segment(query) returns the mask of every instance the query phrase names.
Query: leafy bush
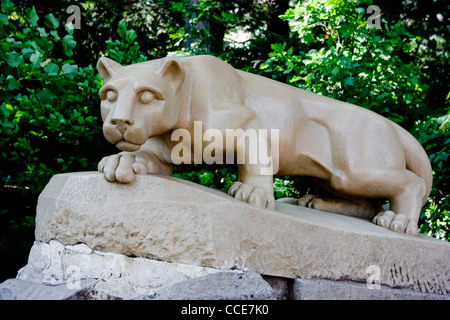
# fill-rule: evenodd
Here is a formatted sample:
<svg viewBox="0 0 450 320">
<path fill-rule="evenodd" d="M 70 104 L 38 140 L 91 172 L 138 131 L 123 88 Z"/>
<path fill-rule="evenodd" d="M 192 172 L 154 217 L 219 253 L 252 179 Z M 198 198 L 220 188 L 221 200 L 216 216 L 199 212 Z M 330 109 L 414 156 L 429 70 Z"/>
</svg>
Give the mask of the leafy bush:
<svg viewBox="0 0 450 320">
<path fill-rule="evenodd" d="M 12 185 L 38 194 L 53 175 L 60 172 L 85 170 L 92 167 L 98 156 L 92 147 L 101 136 L 99 123 L 96 116 L 98 107 L 97 98 L 101 80 L 92 67 L 79 68 L 70 58 L 76 43 L 73 37 L 74 27 L 68 24 L 61 32 L 60 23 L 51 13 L 42 19 L 38 17 L 34 8 L 28 10 L 25 17 L 15 12 L 11 1 L 2 1 L 2 12 L 0 42 L 0 81 L 2 85 L 0 89 L 0 98 L 2 102 L 0 109 L 0 132 L 2 139 L 0 150 L 0 175 L 3 185 Z"/>
<path fill-rule="evenodd" d="M 450 130 L 449 126 L 450 120 L 450 106 L 447 114 L 441 117 L 429 117 L 422 121 L 418 121 L 414 129 L 414 133 L 418 139 L 425 148 L 429 156 L 434 171 L 433 180 L 433 187 L 429 201 L 429 206 L 424 209 L 421 214 L 420 221 L 421 227 L 420 232 L 443 240 L 450 241 L 450 185 L 448 184 L 450 180 L 450 172 L 449 168 L 450 156 Z M 447 97 L 448 105 L 450 105 L 450 92 Z"/>
<path fill-rule="evenodd" d="M 175 166 L 173 176 L 179 178 L 194 182 L 212 188 L 219 189 L 223 191 L 228 191 L 229 188 L 237 178 L 237 170 L 234 166 L 194 165 L 188 165 L 184 166 Z"/>
<path fill-rule="evenodd" d="M 147 60 L 147 58 L 141 51 L 139 44 L 135 41 L 137 37 L 137 33 L 132 29 L 127 29 L 125 22 L 119 22 L 117 33 L 120 39 L 110 40 L 106 40 L 106 47 L 105 54 L 115 61 L 121 64 L 126 65 L 136 63 L 143 62 Z"/>
<path fill-rule="evenodd" d="M 291 23 L 292 32 L 296 33 L 302 43 L 307 46 L 307 51 L 298 51 L 293 47 L 287 48 L 285 43 L 272 45 L 272 52 L 269 59 L 260 64 L 260 69 L 278 79 L 299 87 L 303 89 L 368 108 L 410 129 L 416 120 L 427 114 L 426 108 L 422 108 L 422 103 L 427 87 L 422 80 L 426 76 L 412 63 L 404 63 L 401 57 L 411 55 L 416 47 L 416 38 L 409 34 L 400 21 L 393 25 L 389 25 L 384 21 L 382 25 L 383 29 L 369 28 L 367 24 L 368 16 L 365 11 L 372 1 L 313 0 L 306 3 L 298 2 L 295 8 L 289 9 L 282 18 Z"/>
<path fill-rule="evenodd" d="M 194 1 L 184 0 L 170 1 L 171 6 L 169 10 L 172 16 L 181 16 L 185 23 L 179 24 L 175 29 L 173 24 L 168 29 L 174 30 L 168 35 L 174 42 L 172 51 L 185 55 L 204 54 L 212 54 L 231 64 L 236 68 L 252 70 L 251 65 L 253 60 L 262 59 L 270 48 L 270 44 L 276 41 L 289 41 L 289 30 L 287 22 L 280 20 L 278 15 L 283 13 L 289 6 L 288 1 L 250 1 L 246 0 L 226 1 L 204 0 Z M 165 0 L 157 0 L 158 3 Z"/>
<path fill-rule="evenodd" d="M 98 92 L 103 83 L 95 68 L 91 65 L 80 67 L 71 59 L 76 43 L 74 39 L 74 27 L 70 24 L 62 26 L 52 13 L 39 18 L 35 9 L 19 10 L 9 0 L 3 0 L 1 4 L 0 23 L 0 102 L 0 134 L 2 141 L 0 148 L 0 177 L 1 181 L 0 198 L 2 205 L 0 212 L 0 254 L 4 259 L 18 257 L 11 269 L 16 272 L 26 260 L 29 248 L 33 240 L 34 219 L 37 197 L 52 176 L 59 173 L 96 170 L 98 161 L 104 156 L 117 152 L 116 148 L 105 141 L 102 132 L 102 125 L 100 117 Z M 136 34 L 133 30 L 127 30 L 124 24 L 119 24 L 118 33 L 119 40 L 109 41 L 105 44 L 105 54 L 125 64 L 139 62 L 146 59 L 135 42 Z M 9 268 L 7 263 L 0 268 Z"/>
<path fill-rule="evenodd" d="M 390 119 L 411 131 L 422 144 L 428 153 L 434 169 L 434 187 L 429 201 L 431 206 L 423 209 L 420 222 L 421 232 L 450 241 L 449 199 L 447 182 L 450 178 L 447 169 L 447 159 L 449 155 L 448 115 L 440 118 L 432 117 L 427 118 L 427 114 L 437 114 L 425 102 L 427 91 L 427 76 L 412 62 L 419 38 L 410 34 L 400 21 L 390 25 L 383 19 L 380 28 L 368 28 L 366 9 L 372 1 L 312 0 L 307 2 L 298 2 L 295 7 L 288 10 L 282 18 L 290 22 L 292 32 L 297 35 L 302 45 L 298 47 L 288 47 L 285 43 L 273 44 L 269 59 L 257 62 L 261 73 L 265 73 L 278 80 L 283 81 L 303 89 L 368 108 Z M 278 183 L 278 193 L 288 195 L 295 193 L 292 187 L 298 179 L 287 178 Z"/>
<path fill-rule="evenodd" d="M 99 104 L 98 91 L 103 83 L 95 68 L 91 65 L 81 68 L 70 58 L 76 43 L 73 37 L 74 29 L 72 25 L 66 25 L 62 35 L 59 21 L 51 14 L 44 16 L 43 27 L 38 24 L 40 19 L 33 8 L 28 10 L 26 16 L 21 16 L 15 12 L 13 4 L 6 0 L 2 4 L 3 15 L 7 18 L 0 20 L 2 27 L 0 38 L 0 65 L 2 69 L 0 76 L 1 87 L 0 96 L 2 103 L 0 110 L 0 131 L 3 140 L 0 149 L 1 160 L 0 175 L 3 185 L 13 185 L 38 194 L 54 174 L 63 172 L 95 169 L 101 155 L 117 151 L 105 143 L 101 130 L 102 125 L 99 116 Z M 120 39 L 106 41 L 105 54 L 121 63 L 128 64 L 146 60 L 135 40 L 137 35 L 133 30 L 127 30 L 125 24 L 121 23 L 117 32 Z M 98 149 L 98 145 L 107 147 Z"/>
<path fill-rule="evenodd" d="M 101 80 L 92 66 L 80 68 L 71 58 L 76 43 L 73 36 L 74 30 L 72 25 L 63 26 L 51 13 L 43 17 L 38 16 L 35 9 L 18 10 L 10 0 L 3 0 L 1 4 L 0 24 L 0 134 L 2 141 L 0 148 L 0 176 L 1 184 L 0 197 L 2 204 L 0 215 L 1 228 L 0 251 L 2 261 L 13 259 L 11 267 L 16 271 L 26 261 L 27 251 L 33 240 L 34 217 L 38 195 L 54 174 L 71 171 L 90 170 L 95 167 L 98 160 L 101 156 L 101 149 L 92 148 L 102 136 L 99 119 L 95 116 L 98 112 L 98 90 L 101 85 Z M 10 264 L 2 264 L 1 269 L 8 268 Z"/>
</svg>

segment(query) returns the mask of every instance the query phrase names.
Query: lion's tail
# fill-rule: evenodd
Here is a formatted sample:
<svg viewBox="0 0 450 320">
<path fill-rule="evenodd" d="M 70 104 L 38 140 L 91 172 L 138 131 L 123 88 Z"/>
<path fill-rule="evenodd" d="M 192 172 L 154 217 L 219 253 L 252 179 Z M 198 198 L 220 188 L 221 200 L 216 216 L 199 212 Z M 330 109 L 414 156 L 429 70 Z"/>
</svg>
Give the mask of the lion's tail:
<svg viewBox="0 0 450 320">
<path fill-rule="evenodd" d="M 401 127 L 397 125 L 395 125 L 398 135 L 403 146 L 406 160 L 406 165 L 407 169 L 411 171 L 424 180 L 426 184 L 426 192 L 424 196 L 422 206 L 426 203 L 432 188 L 432 182 L 433 176 L 432 169 L 429 158 L 422 146 L 411 134 Z"/>
</svg>

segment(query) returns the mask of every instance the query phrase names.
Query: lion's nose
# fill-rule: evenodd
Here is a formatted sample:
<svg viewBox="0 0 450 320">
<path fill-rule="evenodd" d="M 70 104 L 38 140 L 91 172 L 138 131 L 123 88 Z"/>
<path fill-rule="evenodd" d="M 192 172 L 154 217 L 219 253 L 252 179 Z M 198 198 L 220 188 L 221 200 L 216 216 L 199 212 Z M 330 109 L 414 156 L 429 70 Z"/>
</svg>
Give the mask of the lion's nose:
<svg viewBox="0 0 450 320">
<path fill-rule="evenodd" d="M 111 119 L 110 123 L 111 123 L 112 126 L 115 126 L 118 131 L 123 135 L 127 129 L 129 127 L 133 125 L 134 123 L 134 121 L 133 120 L 115 119 Z"/>
</svg>

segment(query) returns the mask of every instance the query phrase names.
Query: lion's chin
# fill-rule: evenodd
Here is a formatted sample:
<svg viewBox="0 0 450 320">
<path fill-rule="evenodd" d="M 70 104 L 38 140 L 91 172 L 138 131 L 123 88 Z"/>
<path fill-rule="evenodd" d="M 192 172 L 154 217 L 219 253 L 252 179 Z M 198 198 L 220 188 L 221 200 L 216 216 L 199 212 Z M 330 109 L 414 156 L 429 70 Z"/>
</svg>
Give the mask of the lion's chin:
<svg viewBox="0 0 450 320">
<path fill-rule="evenodd" d="M 131 152 L 136 151 L 140 149 L 141 145 L 135 144 L 123 140 L 116 143 L 116 146 L 119 150 L 124 151 Z"/>
</svg>

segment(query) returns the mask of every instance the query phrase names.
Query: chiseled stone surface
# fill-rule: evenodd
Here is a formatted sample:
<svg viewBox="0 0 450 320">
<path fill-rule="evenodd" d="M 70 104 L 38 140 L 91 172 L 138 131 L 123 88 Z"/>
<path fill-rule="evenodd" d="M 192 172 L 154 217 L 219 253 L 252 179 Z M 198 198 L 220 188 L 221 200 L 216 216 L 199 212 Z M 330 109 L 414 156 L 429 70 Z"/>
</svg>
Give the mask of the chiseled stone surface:
<svg viewBox="0 0 450 320">
<path fill-rule="evenodd" d="M 425 293 L 408 289 L 394 289 L 384 286 L 367 286 L 367 284 L 358 283 L 346 281 L 334 281 L 322 279 L 296 279 L 293 286 L 292 295 L 292 300 L 450 300 L 450 295 L 446 295 L 431 293 Z"/>
<path fill-rule="evenodd" d="M 370 275 L 370 265 L 380 269 L 380 285 L 413 289 L 417 291 L 445 294 L 450 294 L 450 244 L 421 235 L 416 237 L 392 232 L 361 219 L 318 211 L 277 202 L 277 211 L 258 208 L 230 197 L 225 193 L 172 177 L 152 176 L 137 176 L 135 181 L 127 185 L 106 182 L 101 173 L 88 172 L 55 175 L 40 196 L 37 209 L 36 226 L 36 240 L 44 242 L 56 240 L 65 245 L 86 244 L 90 249 L 198 266 L 222 269 L 238 268 L 254 270 L 264 275 L 292 278 L 323 278 L 333 280 L 345 280 L 365 283 Z"/>
</svg>

